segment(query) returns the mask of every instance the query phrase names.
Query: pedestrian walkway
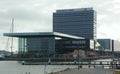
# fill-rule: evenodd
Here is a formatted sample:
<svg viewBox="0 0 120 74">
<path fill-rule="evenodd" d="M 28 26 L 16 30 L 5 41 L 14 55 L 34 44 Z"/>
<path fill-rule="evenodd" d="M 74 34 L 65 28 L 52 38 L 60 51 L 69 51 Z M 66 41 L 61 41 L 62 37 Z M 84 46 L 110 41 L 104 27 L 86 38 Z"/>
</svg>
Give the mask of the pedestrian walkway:
<svg viewBox="0 0 120 74">
<path fill-rule="evenodd" d="M 63 71 L 56 73 L 54 74 L 113 74 L 114 70 L 113 69 L 109 69 L 95 68 L 80 68 L 82 69 L 77 70 L 79 69 L 75 69 Z"/>
</svg>

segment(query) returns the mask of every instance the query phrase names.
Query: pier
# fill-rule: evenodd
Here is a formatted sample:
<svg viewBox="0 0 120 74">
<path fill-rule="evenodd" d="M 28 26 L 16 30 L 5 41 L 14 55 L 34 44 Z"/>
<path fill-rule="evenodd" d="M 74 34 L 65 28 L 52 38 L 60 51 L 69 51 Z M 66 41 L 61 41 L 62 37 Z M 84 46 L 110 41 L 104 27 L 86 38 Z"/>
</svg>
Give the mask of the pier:
<svg viewBox="0 0 120 74">
<path fill-rule="evenodd" d="M 80 68 L 85 68 L 83 67 L 92 68 L 100 67 L 105 68 L 120 68 L 120 63 L 117 62 L 119 61 L 95 61 L 81 62 L 49 62 L 51 63 L 45 62 L 33 62 L 27 61 L 21 64 L 26 65 L 44 65 L 42 64 L 47 65 L 77 65 L 79 69 Z"/>
<path fill-rule="evenodd" d="M 76 69 L 69 70 L 57 72 L 49 73 L 47 74 L 113 74 L 114 72 L 114 70 L 112 69 L 106 69 L 98 68 L 94 69 L 90 68 L 92 69 L 85 68 L 83 69 L 78 69 L 80 70 Z"/>
<path fill-rule="evenodd" d="M 25 58 L 13 57 L 9 57 L 5 58 L 7 57 L 3 58 L 0 58 L 0 61 L 25 61 L 38 62 L 48 62 L 49 60 L 49 59 L 53 62 L 67 62 L 80 61 L 88 61 L 102 59 L 109 59 L 113 57 L 110 56 L 102 56 L 98 57 L 91 57 L 77 58 L 72 58 L 74 57 L 66 58 L 62 58 L 58 57 L 52 58 Z"/>
<path fill-rule="evenodd" d="M 22 63 L 20 64 L 27 65 L 78 65 L 78 68 L 84 68 L 82 67 L 87 66 L 89 68 L 102 67 L 103 68 L 107 67 L 112 68 L 120 68 L 120 60 L 116 59 L 117 60 L 105 61 L 96 61 L 94 60 L 104 59 L 108 59 L 112 58 L 107 56 L 106 57 L 104 56 L 102 57 L 92 57 L 78 58 L 77 59 L 73 58 L 11 58 L 13 57 L 9 58 L 11 57 L 7 58 L 0 58 L 0 61 L 19 61 Z"/>
</svg>

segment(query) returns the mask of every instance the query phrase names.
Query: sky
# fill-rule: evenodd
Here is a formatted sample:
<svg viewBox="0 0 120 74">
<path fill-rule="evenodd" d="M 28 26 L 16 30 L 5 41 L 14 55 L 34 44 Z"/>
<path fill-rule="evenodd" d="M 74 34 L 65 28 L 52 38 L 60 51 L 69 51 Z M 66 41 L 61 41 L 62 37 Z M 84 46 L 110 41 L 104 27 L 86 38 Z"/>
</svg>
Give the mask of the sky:
<svg viewBox="0 0 120 74">
<path fill-rule="evenodd" d="M 52 16 L 53 12 L 54 12 L 59 9 L 67 9 L 80 8 L 84 8 L 93 7 L 93 8 L 97 13 L 97 38 L 108 38 L 118 40 L 120 40 L 120 33 L 119 28 L 120 30 L 120 0 L 0 0 L 0 50 L 9 50 L 10 46 L 9 43 L 7 46 L 7 42 L 8 38 L 4 36 L 3 37 L 3 33 L 7 33 L 10 32 L 11 24 L 11 19 L 14 18 L 14 32 L 48 32 L 52 32 Z M 17 38 L 14 38 L 14 44 L 13 49 L 16 50 L 17 50 Z"/>
</svg>

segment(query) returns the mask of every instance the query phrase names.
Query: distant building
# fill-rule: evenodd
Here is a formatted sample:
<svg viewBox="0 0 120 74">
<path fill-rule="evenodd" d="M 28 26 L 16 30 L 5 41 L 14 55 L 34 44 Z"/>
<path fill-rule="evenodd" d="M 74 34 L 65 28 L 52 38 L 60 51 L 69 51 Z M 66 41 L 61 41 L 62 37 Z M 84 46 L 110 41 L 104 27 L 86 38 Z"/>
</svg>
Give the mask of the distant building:
<svg viewBox="0 0 120 74">
<path fill-rule="evenodd" d="M 99 41 L 100 46 L 100 50 L 107 51 L 112 51 L 112 50 L 116 51 L 120 51 L 120 42 L 116 40 L 108 39 L 97 39 L 98 43 Z"/>
<path fill-rule="evenodd" d="M 58 10 L 54 13 L 53 14 L 53 30 L 54 32 L 58 32 L 72 35 L 83 37 L 86 39 L 96 39 L 96 11 L 93 10 L 93 8 L 81 8 L 79 9 L 70 9 Z"/>
<path fill-rule="evenodd" d="M 116 51 L 120 51 L 120 41 L 117 40 L 113 40 L 114 44 L 114 50 Z"/>
</svg>

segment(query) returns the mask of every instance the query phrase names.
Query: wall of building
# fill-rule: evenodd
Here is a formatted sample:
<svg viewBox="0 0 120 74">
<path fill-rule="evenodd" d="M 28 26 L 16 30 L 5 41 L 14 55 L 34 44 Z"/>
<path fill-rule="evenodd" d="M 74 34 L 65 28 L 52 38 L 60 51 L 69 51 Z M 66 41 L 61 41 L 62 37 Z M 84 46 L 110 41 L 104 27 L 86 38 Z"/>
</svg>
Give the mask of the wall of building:
<svg viewBox="0 0 120 74">
<path fill-rule="evenodd" d="M 70 39 L 66 40 L 57 40 L 55 41 L 56 45 L 55 44 L 56 48 L 55 46 L 56 53 L 63 53 L 61 54 L 65 53 L 72 52 L 77 49 L 78 50 L 90 50 L 91 48 L 90 47 L 94 48 L 92 47 L 94 47 L 94 44 L 90 44 L 90 40 L 88 39 Z M 93 46 L 89 46 L 92 45 L 93 45 Z"/>
<path fill-rule="evenodd" d="M 19 53 L 25 55 L 27 57 L 41 57 L 39 56 L 43 57 L 43 56 L 47 57 L 55 53 L 55 39 L 51 37 L 49 38 L 50 37 L 44 38 L 46 37 L 42 38 L 40 37 L 41 38 L 34 37 L 36 38 L 32 37 L 34 38 L 20 38 L 19 41 Z"/>
<path fill-rule="evenodd" d="M 112 47 L 114 50 L 115 51 L 120 51 L 120 42 L 116 40 L 108 39 L 98 39 L 97 41 L 99 42 L 102 48 L 100 49 L 104 48 L 104 51 L 112 51 Z"/>
<path fill-rule="evenodd" d="M 100 50 L 107 51 L 112 51 L 112 40 L 110 39 L 99 39 L 96 41 L 98 41 L 100 45 L 101 45 Z"/>
<path fill-rule="evenodd" d="M 58 10 L 54 13 L 53 14 L 53 31 L 55 32 L 59 32 L 72 35 L 83 37 L 87 39 L 92 39 L 96 38 L 96 13 L 93 9 L 85 8 L 81 8 L 83 9 L 79 9 L 63 10 Z"/>
<path fill-rule="evenodd" d="M 114 50 L 116 51 L 120 51 L 120 41 L 114 40 Z"/>
</svg>

